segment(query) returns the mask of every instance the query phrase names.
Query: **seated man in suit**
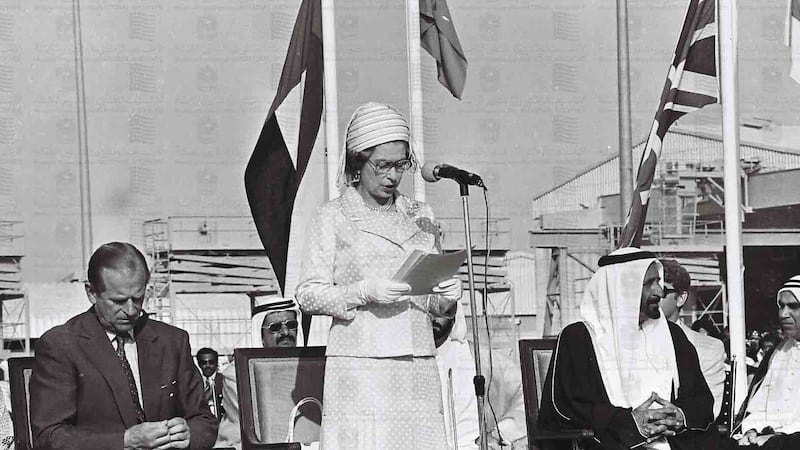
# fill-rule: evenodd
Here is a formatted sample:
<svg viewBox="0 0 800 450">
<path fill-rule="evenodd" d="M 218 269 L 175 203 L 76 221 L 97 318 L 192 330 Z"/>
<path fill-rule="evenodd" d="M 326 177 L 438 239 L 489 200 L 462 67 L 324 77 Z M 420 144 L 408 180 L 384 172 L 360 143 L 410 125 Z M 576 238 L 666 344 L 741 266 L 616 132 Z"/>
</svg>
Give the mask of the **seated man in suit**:
<svg viewBox="0 0 800 450">
<path fill-rule="evenodd" d="M 586 444 L 591 448 L 614 449 L 645 448 L 678 450 L 687 449 L 707 450 L 718 447 L 718 435 L 713 423 L 713 398 L 703 377 L 695 350 L 678 326 L 666 320 L 658 307 L 663 294 L 661 265 L 652 253 L 633 248 L 623 248 L 601 258 L 598 269 L 587 285 L 580 307 L 581 322 L 571 323 L 561 332 L 545 381 L 538 421 L 540 428 L 557 431 L 567 429 L 592 429 L 595 438 Z"/>
<path fill-rule="evenodd" d="M 800 383 L 800 307 L 800 275 L 795 275 L 778 290 L 777 301 L 779 317 L 784 339 L 769 353 L 765 355 L 750 385 L 748 395 L 739 412 L 734 430 L 740 430 L 744 434 L 737 440 L 740 446 L 757 446 L 769 449 L 800 449 L 800 395 L 798 391 Z"/>
<path fill-rule="evenodd" d="M 714 417 L 718 416 L 721 409 L 725 380 L 725 363 L 726 355 L 722 341 L 711 336 L 694 331 L 680 319 L 680 313 L 689 296 L 689 290 L 691 286 L 691 278 L 687 270 L 676 261 L 667 259 L 660 260 L 664 268 L 664 277 L 665 295 L 659 304 L 667 320 L 677 324 L 684 333 L 697 352 L 702 372 L 714 398 Z"/>
<path fill-rule="evenodd" d="M 477 402 L 473 382 L 475 371 L 472 343 L 467 340 L 467 327 L 462 305 L 457 302 L 441 318 L 431 317 L 436 348 L 436 359 L 440 376 L 447 437 L 449 448 L 453 448 L 454 439 L 459 450 L 479 449 L 476 443 L 479 433 Z M 523 393 L 520 366 L 499 351 L 493 351 L 490 359 L 487 342 L 481 342 L 481 369 L 486 381 L 487 391 L 487 405 L 485 409 L 489 448 L 493 450 L 502 448 L 507 450 L 528 448 Z"/>
<path fill-rule="evenodd" d="M 203 377 L 204 385 L 204 389 L 210 410 L 219 420 L 224 414 L 224 409 L 222 408 L 223 386 L 223 376 L 218 372 L 219 362 L 219 357 L 218 352 L 211 348 L 205 347 L 197 351 L 196 357 L 197 363 Z"/>
<path fill-rule="evenodd" d="M 208 409 L 201 378 L 192 361 L 188 335 L 185 331 L 149 318 L 142 310 L 149 274 L 144 256 L 130 243 L 111 242 L 100 246 L 91 257 L 88 266 L 88 281 L 84 288 L 93 307 L 47 332 L 36 343 L 36 357 L 30 381 L 30 412 L 34 449 L 73 449 L 98 450 L 138 448 L 178 448 L 207 449 L 213 446 L 217 430 L 217 421 Z"/>
<path fill-rule="evenodd" d="M 254 299 L 254 306 L 251 312 L 251 323 L 253 336 L 251 345 L 257 345 L 256 341 L 265 348 L 284 347 L 296 347 L 299 341 L 302 346 L 302 333 L 300 333 L 299 320 L 300 314 L 298 306 L 293 299 L 255 297 L 261 302 L 257 306 Z M 225 413 L 220 423 L 219 431 L 215 447 L 233 447 L 237 449 L 241 449 L 240 415 L 238 401 L 238 394 L 235 364 L 230 364 L 221 373 L 223 381 L 223 395 L 222 407 Z"/>
</svg>

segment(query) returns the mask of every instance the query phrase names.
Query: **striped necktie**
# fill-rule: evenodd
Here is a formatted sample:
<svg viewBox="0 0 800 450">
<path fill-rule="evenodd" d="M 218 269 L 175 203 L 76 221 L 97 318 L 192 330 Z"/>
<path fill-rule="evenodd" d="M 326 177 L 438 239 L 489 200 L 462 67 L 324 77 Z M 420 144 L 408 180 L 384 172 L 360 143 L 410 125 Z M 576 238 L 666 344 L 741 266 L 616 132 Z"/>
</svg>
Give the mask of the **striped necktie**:
<svg viewBox="0 0 800 450">
<path fill-rule="evenodd" d="M 117 334 L 115 339 L 116 345 L 116 354 L 120 361 L 128 382 L 130 395 L 134 404 L 138 423 L 143 423 L 145 420 L 144 412 L 139 400 L 138 390 L 133 373 L 128 360 L 125 355 L 124 344 L 129 335 L 123 334 Z"/>
<path fill-rule="evenodd" d="M 214 385 L 214 381 L 212 381 L 211 377 L 204 377 L 205 381 L 205 390 L 208 402 L 209 407 L 212 413 L 216 417 L 218 417 L 217 411 L 216 398 L 216 390 Z"/>
</svg>

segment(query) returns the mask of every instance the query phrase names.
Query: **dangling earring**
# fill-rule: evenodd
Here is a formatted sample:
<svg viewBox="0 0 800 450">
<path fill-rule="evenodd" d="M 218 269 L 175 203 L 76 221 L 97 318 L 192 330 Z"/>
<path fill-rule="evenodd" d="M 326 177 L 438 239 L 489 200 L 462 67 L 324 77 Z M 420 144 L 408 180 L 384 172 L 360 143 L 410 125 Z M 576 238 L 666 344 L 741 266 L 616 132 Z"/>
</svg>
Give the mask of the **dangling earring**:
<svg viewBox="0 0 800 450">
<path fill-rule="evenodd" d="M 360 171 L 356 171 L 352 176 L 352 183 L 358 183 L 360 180 Z"/>
</svg>

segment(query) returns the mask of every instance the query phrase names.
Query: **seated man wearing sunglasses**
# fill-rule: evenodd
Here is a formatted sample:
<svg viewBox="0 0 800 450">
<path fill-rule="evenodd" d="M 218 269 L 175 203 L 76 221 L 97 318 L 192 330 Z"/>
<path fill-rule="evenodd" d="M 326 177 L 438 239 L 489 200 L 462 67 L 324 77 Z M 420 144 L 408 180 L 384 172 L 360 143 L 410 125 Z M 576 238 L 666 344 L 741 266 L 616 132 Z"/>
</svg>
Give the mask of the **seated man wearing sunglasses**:
<svg viewBox="0 0 800 450">
<path fill-rule="evenodd" d="M 695 349 L 697 353 L 702 373 L 714 399 L 713 411 L 715 419 L 720 414 L 726 374 L 725 369 L 726 356 L 723 343 L 719 339 L 694 331 L 680 319 L 680 313 L 689 296 L 689 291 L 691 287 L 691 277 L 686 269 L 674 260 L 666 259 L 660 259 L 664 269 L 664 296 L 660 302 L 660 306 L 666 318 L 679 326 Z"/>
<path fill-rule="evenodd" d="M 261 344 L 264 348 L 285 347 L 296 347 L 299 340 L 302 346 L 302 336 L 298 336 L 300 314 L 297 305 L 293 299 L 271 298 L 265 300 L 259 299 L 260 304 L 254 306 L 251 312 L 254 338 L 252 344 L 257 345 L 255 336 L 260 335 Z M 218 435 L 215 447 L 226 447 L 241 448 L 241 438 L 239 420 L 239 410 L 235 364 L 230 364 L 222 371 L 223 381 L 223 397 L 222 404 L 225 414 L 220 423 Z"/>
</svg>

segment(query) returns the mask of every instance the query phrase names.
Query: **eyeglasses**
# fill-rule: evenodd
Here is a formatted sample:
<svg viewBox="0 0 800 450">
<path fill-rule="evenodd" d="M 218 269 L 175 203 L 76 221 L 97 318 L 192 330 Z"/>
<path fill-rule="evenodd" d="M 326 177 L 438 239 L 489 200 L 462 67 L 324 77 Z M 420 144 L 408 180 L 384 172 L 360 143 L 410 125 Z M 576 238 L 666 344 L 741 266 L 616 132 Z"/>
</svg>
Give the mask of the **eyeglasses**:
<svg viewBox="0 0 800 450">
<path fill-rule="evenodd" d="M 282 329 L 284 325 L 290 330 L 295 330 L 298 326 L 298 321 L 294 319 L 289 319 L 291 320 L 287 320 L 279 322 L 274 322 L 270 323 L 262 329 L 267 329 L 271 333 L 276 334 L 274 333 L 279 333 Z"/>
<path fill-rule="evenodd" d="M 666 287 L 664 290 L 664 294 L 665 296 L 670 294 L 673 293 L 677 293 L 678 291 L 677 289 Z"/>
<path fill-rule="evenodd" d="M 413 164 L 411 160 L 405 159 L 404 160 L 394 161 L 390 161 L 382 160 L 375 163 L 368 160 L 365 162 L 370 165 L 376 173 L 381 175 L 386 174 L 393 168 L 399 173 L 403 173 L 411 168 Z"/>
</svg>

